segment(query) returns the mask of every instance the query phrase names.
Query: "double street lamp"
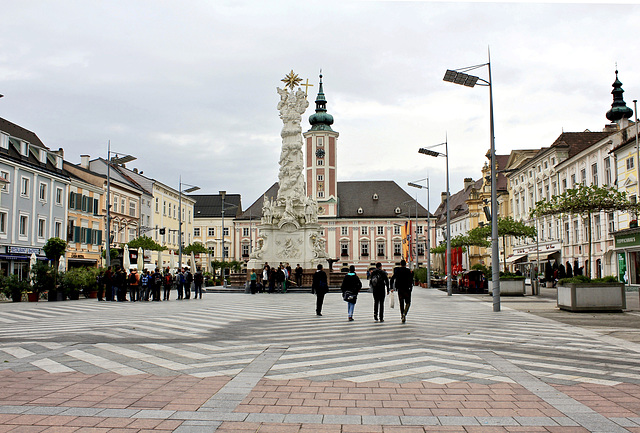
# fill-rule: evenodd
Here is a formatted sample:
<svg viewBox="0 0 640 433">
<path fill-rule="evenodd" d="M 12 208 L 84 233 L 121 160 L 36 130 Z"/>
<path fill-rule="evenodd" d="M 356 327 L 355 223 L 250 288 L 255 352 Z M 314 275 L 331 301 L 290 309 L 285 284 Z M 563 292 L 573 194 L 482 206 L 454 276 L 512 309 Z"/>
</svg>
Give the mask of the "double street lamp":
<svg viewBox="0 0 640 433">
<path fill-rule="evenodd" d="M 492 256 L 493 312 L 500 312 L 500 306 L 499 256 L 498 235 L 498 215 L 496 173 L 496 159 L 494 129 L 492 82 L 490 58 L 490 52 L 487 63 L 454 70 L 447 70 L 443 79 L 445 81 L 470 87 L 477 85 L 489 87 L 490 117 L 490 143 L 491 165 L 491 200 Z M 485 80 L 476 76 L 467 74 L 468 72 L 485 66 L 488 66 L 488 73 L 489 79 Z"/>
<path fill-rule="evenodd" d="M 182 251 L 183 247 L 182 232 L 182 210 L 181 206 L 182 198 L 182 193 L 190 193 L 201 189 L 197 186 L 184 183 L 181 180 L 181 175 L 179 178 L 179 196 L 178 219 L 179 224 L 178 235 L 179 248 L 178 267 L 181 268 L 182 266 Z M 183 191 L 182 186 L 185 185 L 189 187 Z M 191 265 L 194 266 L 194 264 Z"/>
<path fill-rule="evenodd" d="M 427 288 L 430 288 L 431 265 L 430 246 L 430 216 L 429 199 L 430 201 L 429 192 L 429 177 L 416 181 L 408 183 L 408 187 L 409 186 L 420 189 L 427 189 L 427 226 L 426 247 L 427 269 Z M 416 182 L 421 182 L 426 180 L 426 185 L 422 185 Z M 416 221 L 417 219 L 417 213 L 416 215 Z"/>
<path fill-rule="evenodd" d="M 427 148 L 420 148 L 418 152 L 430 156 L 435 157 L 444 156 L 446 159 L 446 226 L 447 258 L 447 292 L 448 296 L 452 296 L 452 268 L 451 245 L 450 214 L 450 199 L 449 176 L 448 145 L 447 139 L 445 142 L 431 146 Z M 445 153 L 432 150 L 433 148 L 441 145 L 445 145 Z"/>
<path fill-rule="evenodd" d="M 110 172 L 111 164 L 124 164 L 132 161 L 136 159 L 136 157 L 129 155 L 118 156 L 118 153 L 112 152 L 116 154 L 112 159 L 111 154 L 110 139 L 108 142 L 108 154 L 106 162 L 107 168 L 107 180 L 106 205 L 106 234 L 105 238 L 106 242 L 106 250 L 105 255 L 107 269 L 111 264 L 110 252 L 111 248 L 111 228 L 110 226 L 111 222 L 110 207 L 111 209 L 110 198 Z"/>
</svg>

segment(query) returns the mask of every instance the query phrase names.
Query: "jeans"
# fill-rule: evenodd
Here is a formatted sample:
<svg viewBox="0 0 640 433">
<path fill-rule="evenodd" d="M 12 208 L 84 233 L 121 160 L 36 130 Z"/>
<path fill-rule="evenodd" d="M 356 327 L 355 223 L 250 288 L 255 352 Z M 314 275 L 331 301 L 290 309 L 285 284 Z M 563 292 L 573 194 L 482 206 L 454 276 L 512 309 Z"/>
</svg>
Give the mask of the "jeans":
<svg viewBox="0 0 640 433">
<path fill-rule="evenodd" d="M 406 316 L 410 307 L 411 301 L 411 290 L 406 291 L 402 290 L 404 291 L 398 291 L 398 296 L 401 316 Z"/>
<path fill-rule="evenodd" d="M 163 296 L 163 300 L 164 300 L 168 301 L 170 296 L 171 286 L 170 284 L 166 284 L 165 286 L 164 284 Z"/>
<path fill-rule="evenodd" d="M 317 314 L 321 314 L 325 293 L 323 292 L 317 292 L 316 294 L 317 298 L 316 305 L 316 312 Z"/>
<path fill-rule="evenodd" d="M 355 303 L 348 302 L 348 316 L 351 317 L 353 316 L 354 309 L 355 305 Z"/>
<path fill-rule="evenodd" d="M 194 299 L 198 298 L 198 294 L 201 300 L 202 297 L 202 285 L 198 283 L 194 283 Z"/>
<path fill-rule="evenodd" d="M 384 292 L 378 293 L 374 292 L 373 294 L 374 300 L 374 318 L 378 318 L 382 320 L 384 315 L 384 306 L 385 294 Z"/>
<path fill-rule="evenodd" d="M 178 283 L 177 286 L 177 298 L 178 300 L 183 299 L 183 293 L 184 283 Z"/>
</svg>

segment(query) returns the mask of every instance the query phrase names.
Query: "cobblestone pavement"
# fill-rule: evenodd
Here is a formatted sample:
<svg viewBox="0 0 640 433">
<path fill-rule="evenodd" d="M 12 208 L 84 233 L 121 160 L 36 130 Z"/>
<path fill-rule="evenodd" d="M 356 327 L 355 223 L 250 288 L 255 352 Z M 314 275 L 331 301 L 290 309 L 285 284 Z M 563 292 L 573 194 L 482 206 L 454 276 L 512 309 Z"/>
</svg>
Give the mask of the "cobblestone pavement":
<svg viewBox="0 0 640 433">
<path fill-rule="evenodd" d="M 486 432 L 640 432 L 640 360 L 638 294 L 629 294 L 629 311 L 615 315 L 559 313 L 548 290 L 538 297 L 502 298 L 502 312 L 493 312 L 489 296 L 448 295 L 440 291 L 415 288 L 407 323 L 401 324 L 398 311 L 387 307 L 384 323 L 373 321 L 371 293 L 360 294 L 353 322 L 347 322 L 346 305 L 337 294 L 328 294 L 322 317 L 315 316 L 315 298 L 309 294 L 205 294 L 205 299 L 163 302 L 111 303 L 88 300 L 51 303 L 0 303 L 0 425 L 0 432 L 127 432 L 150 431 L 203 432 Z"/>
</svg>

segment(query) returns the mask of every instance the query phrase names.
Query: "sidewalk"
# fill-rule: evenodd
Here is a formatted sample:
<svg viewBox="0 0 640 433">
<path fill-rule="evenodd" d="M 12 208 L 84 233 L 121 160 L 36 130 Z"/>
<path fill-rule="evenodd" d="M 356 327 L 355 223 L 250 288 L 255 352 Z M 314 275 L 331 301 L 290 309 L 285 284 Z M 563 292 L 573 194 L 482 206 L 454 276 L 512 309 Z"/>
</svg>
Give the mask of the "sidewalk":
<svg viewBox="0 0 640 433">
<path fill-rule="evenodd" d="M 85 302 L 50 305 L 21 305 L 22 314 L 59 314 L 71 307 L 76 321 L 81 319 L 77 309 L 86 308 L 92 321 L 103 320 L 110 329 L 116 327 L 114 311 L 126 310 L 132 319 L 139 316 L 161 328 L 167 322 L 170 338 L 138 342 L 122 339 L 106 344 L 103 336 L 82 344 L 66 343 L 71 336 L 63 329 L 58 337 L 31 335 L 32 343 L 10 341 L 10 332 L 26 328 L 25 322 L 8 323 L 13 314 L 10 303 L 0 306 L 0 350 L 6 360 L 0 371 L 0 432 L 137 432 L 160 431 L 191 432 L 366 432 L 389 433 L 438 432 L 555 432 L 640 432 L 640 345 L 635 341 L 640 331 L 638 292 L 630 294 L 628 311 L 619 315 L 579 314 L 556 311 L 552 291 L 544 290 L 540 297 L 501 298 L 503 311 L 493 314 L 489 295 L 453 295 L 417 287 L 406 325 L 400 323 L 397 309 L 387 311 L 384 324 L 372 321 L 369 294 L 363 293 L 356 307 L 356 321 L 348 324 L 344 304 L 337 293 L 327 297 L 323 317 L 313 316 L 313 296 L 299 293 L 282 296 L 231 294 L 207 294 L 202 302 L 172 302 L 149 305 L 101 305 Z M 204 317 L 218 326 L 215 334 L 177 336 L 175 326 L 185 314 L 192 319 Z M 219 374 L 228 358 L 237 367 L 232 374 Z M 49 348 L 41 354 L 36 353 L 35 343 Z M 118 356 L 107 359 L 105 347 Z M 144 323 L 131 329 L 144 329 Z"/>
</svg>

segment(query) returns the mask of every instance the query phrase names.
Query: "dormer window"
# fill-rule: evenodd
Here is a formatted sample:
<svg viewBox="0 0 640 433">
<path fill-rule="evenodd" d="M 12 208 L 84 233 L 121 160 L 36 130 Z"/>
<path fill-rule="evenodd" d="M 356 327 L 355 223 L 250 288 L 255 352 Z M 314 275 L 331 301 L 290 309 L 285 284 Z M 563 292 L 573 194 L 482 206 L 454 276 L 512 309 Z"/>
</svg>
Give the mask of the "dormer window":
<svg viewBox="0 0 640 433">
<path fill-rule="evenodd" d="M 373 195 L 373 200 L 378 200 L 379 197 L 378 196 L 375 192 Z"/>
<path fill-rule="evenodd" d="M 401 210 L 398 206 L 395 210 L 396 215 L 397 214 L 400 214 L 401 212 Z"/>
<path fill-rule="evenodd" d="M 357 213 L 359 214 L 363 214 L 363 210 L 360 206 L 360 208 L 358 208 Z"/>
<path fill-rule="evenodd" d="M 4 149 L 8 149 L 9 147 L 9 137 L 7 134 L 1 133 L 0 134 L 0 147 Z"/>
<path fill-rule="evenodd" d="M 20 151 L 21 155 L 26 156 L 28 156 L 29 146 L 30 145 L 26 142 L 22 141 L 20 143 Z"/>
<path fill-rule="evenodd" d="M 44 149 L 40 149 L 39 152 L 39 161 L 44 164 L 46 164 L 47 158 L 47 153 Z"/>
</svg>

